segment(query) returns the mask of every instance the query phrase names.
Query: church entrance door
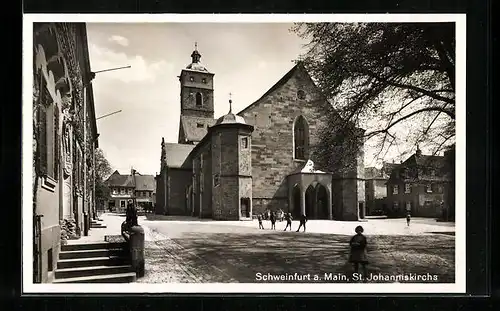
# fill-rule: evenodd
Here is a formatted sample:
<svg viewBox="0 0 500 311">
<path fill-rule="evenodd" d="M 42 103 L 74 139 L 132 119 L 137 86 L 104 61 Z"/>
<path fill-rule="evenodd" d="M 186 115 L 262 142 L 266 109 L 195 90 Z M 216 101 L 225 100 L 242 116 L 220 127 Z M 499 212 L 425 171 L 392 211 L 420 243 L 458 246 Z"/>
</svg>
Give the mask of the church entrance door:
<svg viewBox="0 0 500 311">
<path fill-rule="evenodd" d="M 328 196 L 326 187 L 320 184 L 319 183 L 316 190 L 317 218 L 320 219 L 328 219 L 329 217 Z"/>
<path fill-rule="evenodd" d="M 316 193 L 315 188 L 311 185 L 307 188 L 305 196 L 305 202 L 306 206 L 305 209 L 305 213 L 308 219 L 312 219 L 316 217 L 315 208 Z"/>
<path fill-rule="evenodd" d="M 250 217 L 250 199 L 248 198 L 241 198 L 240 204 L 241 208 L 241 217 L 247 218 Z"/>
</svg>

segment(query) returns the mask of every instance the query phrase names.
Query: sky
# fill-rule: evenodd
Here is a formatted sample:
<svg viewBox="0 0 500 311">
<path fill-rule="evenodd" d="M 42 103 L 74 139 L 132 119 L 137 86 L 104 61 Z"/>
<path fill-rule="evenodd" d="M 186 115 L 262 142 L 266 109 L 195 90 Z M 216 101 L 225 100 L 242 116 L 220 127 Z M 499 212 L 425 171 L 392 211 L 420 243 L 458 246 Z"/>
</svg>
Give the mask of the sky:
<svg viewBox="0 0 500 311">
<path fill-rule="evenodd" d="M 91 68 L 94 72 L 107 69 L 128 66 L 132 68 L 98 73 L 93 81 L 94 99 L 97 118 L 122 109 L 122 112 L 97 120 L 100 147 L 113 168 L 123 173 L 129 172 L 132 167 L 142 174 L 154 174 L 160 171 L 160 146 L 162 137 L 168 142 L 176 143 L 178 136 L 180 109 L 180 86 L 177 76 L 191 61 L 191 55 L 196 41 L 201 56 L 201 62 L 214 75 L 214 113 L 216 118 L 229 111 L 229 92 L 233 101 L 233 110 L 238 112 L 258 99 L 287 72 L 294 66 L 293 62 L 304 51 L 305 42 L 289 29 L 293 24 L 273 23 L 269 24 L 189 23 L 130 23 L 126 24 L 106 23 L 87 23 L 87 30 Z"/>
<path fill-rule="evenodd" d="M 178 78 L 182 69 L 191 63 L 191 54 L 196 44 L 201 55 L 201 63 L 214 75 L 214 117 L 218 118 L 229 111 L 229 93 L 233 101 L 233 111 L 240 111 L 258 99 L 295 65 L 293 61 L 306 51 L 306 41 L 290 30 L 292 23 L 198 23 L 172 22 L 163 23 L 87 23 L 87 32 L 89 47 L 91 70 L 97 73 L 93 83 L 96 118 L 121 110 L 121 112 L 97 120 L 100 147 L 113 168 L 122 173 L 130 172 L 132 167 L 142 174 L 157 174 L 160 169 L 161 141 L 163 136 L 166 142 L 176 143 L 178 138 L 180 111 L 180 86 Z M 389 144 L 389 152 L 380 154 L 377 140 L 365 141 L 365 166 L 381 166 L 381 161 L 375 155 L 381 155 L 386 162 L 395 159 L 397 163 L 407 158 L 416 146 L 404 146 L 408 140 L 404 133 L 410 130 L 402 124 L 397 128 L 402 138 L 397 144 Z M 105 72 L 98 71 L 131 65 L 131 68 Z M 424 147 L 420 146 L 425 154 L 432 154 Z"/>
</svg>

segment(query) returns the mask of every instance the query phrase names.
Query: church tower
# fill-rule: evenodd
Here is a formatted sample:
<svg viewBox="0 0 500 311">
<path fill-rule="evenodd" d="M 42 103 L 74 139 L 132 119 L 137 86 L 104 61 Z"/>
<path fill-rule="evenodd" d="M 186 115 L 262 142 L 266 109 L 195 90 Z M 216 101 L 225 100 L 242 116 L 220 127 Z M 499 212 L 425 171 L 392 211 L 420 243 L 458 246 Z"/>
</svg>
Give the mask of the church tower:
<svg viewBox="0 0 500 311">
<path fill-rule="evenodd" d="M 179 134 L 179 143 L 184 144 L 194 144 L 200 141 L 207 132 L 208 127 L 213 125 L 214 121 L 214 109 L 213 82 L 214 74 L 209 72 L 200 62 L 201 56 L 197 48 L 197 44 L 195 44 L 195 48 L 191 55 L 192 61 L 186 68 L 182 70 L 179 77 L 180 85 L 181 116 Z"/>
</svg>

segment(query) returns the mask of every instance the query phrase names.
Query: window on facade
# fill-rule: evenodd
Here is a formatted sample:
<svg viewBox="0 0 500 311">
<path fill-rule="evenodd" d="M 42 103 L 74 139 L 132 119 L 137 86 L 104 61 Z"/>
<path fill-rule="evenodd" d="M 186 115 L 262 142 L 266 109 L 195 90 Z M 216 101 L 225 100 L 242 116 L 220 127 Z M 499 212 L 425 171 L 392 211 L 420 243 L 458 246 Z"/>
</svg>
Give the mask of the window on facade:
<svg viewBox="0 0 500 311">
<path fill-rule="evenodd" d="M 398 194 L 399 192 L 399 186 L 398 185 L 394 185 L 393 188 L 393 194 Z"/>
<path fill-rule="evenodd" d="M 132 189 L 128 189 L 128 194 L 132 194 L 133 192 L 133 190 Z"/>
<path fill-rule="evenodd" d="M 432 193 L 432 184 L 427 184 L 426 187 L 426 192 L 428 193 Z"/>
<path fill-rule="evenodd" d="M 126 194 L 125 189 L 120 189 L 120 194 L 125 194 L 125 192 Z"/>
<path fill-rule="evenodd" d="M 194 82 L 194 77 L 192 76 L 190 76 L 189 79 L 191 82 Z"/>
<path fill-rule="evenodd" d="M 196 105 L 197 107 L 201 107 L 203 105 L 203 101 L 202 94 L 198 92 L 198 94 L 197 92 L 195 97 L 196 101 Z"/>
<path fill-rule="evenodd" d="M 297 93 L 297 98 L 302 100 L 306 98 L 306 94 L 305 93 L 303 90 L 298 90 Z"/>
<path fill-rule="evenodd" d="M 243 137 L 241 143 L 242 150 L 243 149 L 247 149 L 248 147 L 248 137 Z"/>
<path fill-rule="evenodd" d="M 120 207 L 123 208 L 125 207 L 125 202 L 126 201 L 122 200 L 120 202 Z"/>
<path fill-rule="evenodd" d="M 407 183 L 405 185 L 405 193 L 410 193 L 411 191 L 411 184 Z"/>
<path fill-rule="evenodd" d="M 399 202 L 395 201 L 393 204 L 393 208 L 395 209 L 399 209 Z"/>
<path fill-rule="evenodd" d="M 407 211 L 411 211 L 411 202 L 406 202 L 406 209 Z"/>
<path fill-rule="evenodd" d="M 438 185 L 437 188 L 437 189 L 439 193 L 443 193 L 443 186 L 442 185 Z"/>
<path fill-rule="evenodd" d="M 206 84 L 207 82 L 206 78 L 203 78 L 202 81 L 202 83 Z"/>
<path fill-rule="evenodd" d="M 214 187 L 216 187 L 220 185 L 220 178 L 219 174 L 214 174 L 214 178 L 213 183 L 214 183 Z"/>
<path fill-rule="evenodd" d="M 49 176 L 57 180 L 59 176 L 58 172 L 59 168 L 59 163 L 58 159 L 60 155 L 59 148 L 59 111 L 57 106 L 54 102 L 46 86 L 45 80 L 43 76 L 40 76 L 40 90 L 38 116 L 38 138 L 37 142 L 39 145 L 39 157 L 40 161 L 39 166 L 42 174 Z"/>
<path fill-rule="evenodd" d="M 435 176 L 436 173 L 434 169 L 430 169 L 430 174 L 432 177 L 436 177 Z"/>
<path fill-rule="evenodd" d="M 202 123 L 197 123 L 197 128 L 204 128 L 204 124 Z"/>
<path fill-rule="evenodd" d="M 113 195 L 114 194 L 118 194 L 118 189 L 114 188 L 112 190 Z"/>
<path fill-rule="evenodd" d="M 306 160 L 306 154 L 308 145 L 307 128 L 307 122 L 303 116 L 299 116 L 296 121 L 294 125 L 294 144 L 295 148 L 294 153 L 294 159 Z"/>
</svg>

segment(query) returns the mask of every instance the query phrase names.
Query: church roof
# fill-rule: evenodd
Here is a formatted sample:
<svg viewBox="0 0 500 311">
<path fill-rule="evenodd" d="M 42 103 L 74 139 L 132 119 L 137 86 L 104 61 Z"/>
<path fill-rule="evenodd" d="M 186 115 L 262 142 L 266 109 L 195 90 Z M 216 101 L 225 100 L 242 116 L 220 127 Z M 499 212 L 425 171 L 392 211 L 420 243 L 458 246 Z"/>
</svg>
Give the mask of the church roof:
<svg viewBox="0 0 500 311">
<path fill-rule="evenodd" d="M 207 133 L 209 127 L 213 126 L 216 120 L 212 118 L 199 117 L 195 116 L 181 116 L 181 126 L 185 136 L 188 141 L 197 142 L 201 141 Z"/>
<path fill-rule="evenodd" d="M 185 144 L 169 143 L 165 143 L 166 159 L 166 163 L 168 167 L 174 168 L 178 168 L 182 167 L 184 163 L 195 146 L 196 145 Z"/>
<path fill-rule="evenodd" d="M 234 114 L 234 113 L 231 112 L 227 114 L 220 117 L 215 123 L 215 125 L 224 124 L 246 124 L 245 119 L 242 117 Z"/>
<path fill-rule="evenodd" d="M 197 71 L 208 72 L 208 71 L 205 66 L 198 62 L 196 63 L 192 63 L 190 64 L 185 68 L 190 70 Z"/>
<path fill-rule="evenodd" d="M 135 175 L 135 185 L 136 190 L 141 191 L 154 191 L 155 189 L 155 180 L 153 175 Z"/>
<path fill-rule="evenodd" d="M 304 66 L 299 63 L 294 66 L 277 82 L 267 91 L 257 100 L 239 112 L 238 111 L 238 115 L 242 113 L 251 107 L 255 105 L 264 98 L 286 83 L 295 73 L 299 68 L 304 68 L 302 67 Z"/>
</svg>

